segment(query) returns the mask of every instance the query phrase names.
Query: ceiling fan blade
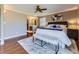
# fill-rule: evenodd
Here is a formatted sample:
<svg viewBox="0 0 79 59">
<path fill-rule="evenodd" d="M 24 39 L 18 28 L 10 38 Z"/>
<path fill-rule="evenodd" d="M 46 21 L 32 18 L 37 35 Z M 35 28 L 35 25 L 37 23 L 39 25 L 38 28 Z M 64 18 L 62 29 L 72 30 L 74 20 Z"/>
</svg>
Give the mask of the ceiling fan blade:
<svg viewBox="0 0 79 59">
<path fill-rule="evenodd" d="M 43 8 L 41 9 L 39 5 L 35 7 L 37 8 L 36 9 L 35 14 L 37 12 L 41 12 L 42 14 L 43 10 L 47 10 L 47 8 Z"/>
<path fill-rule="evenodd" d="M 42 13 L 42 10 L 40 9 L 41 10 L 37 10 Z"/>
<path fill-rule="evenodd" d="M 47 10 L 47 8 L 42 8 L 44 9 L 40 9 L 43 10 Z"/>
<path fill-rule="evenodd" d="M 41 11 L 37 10 L 39 11 L 35 11 L 34 13 L 41 12 L 42 14 L 42 9 Z"/>
</svg>

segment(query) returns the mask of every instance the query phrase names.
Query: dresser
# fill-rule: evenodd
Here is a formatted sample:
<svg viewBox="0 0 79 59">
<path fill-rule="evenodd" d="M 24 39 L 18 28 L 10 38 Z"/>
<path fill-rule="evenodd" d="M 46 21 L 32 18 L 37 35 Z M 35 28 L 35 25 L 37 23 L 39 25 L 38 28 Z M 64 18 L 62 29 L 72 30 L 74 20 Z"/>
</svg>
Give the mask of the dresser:
<svg viewBox="0 0 79 59">
<path fill-rule="evenodd" d="M 79 30 L 75 29 L 67 29 L 67 33 L 68 37 L 74 39 L 78 48 L 79 51 L 79 35 L 78 34 Z"/>
</svg>

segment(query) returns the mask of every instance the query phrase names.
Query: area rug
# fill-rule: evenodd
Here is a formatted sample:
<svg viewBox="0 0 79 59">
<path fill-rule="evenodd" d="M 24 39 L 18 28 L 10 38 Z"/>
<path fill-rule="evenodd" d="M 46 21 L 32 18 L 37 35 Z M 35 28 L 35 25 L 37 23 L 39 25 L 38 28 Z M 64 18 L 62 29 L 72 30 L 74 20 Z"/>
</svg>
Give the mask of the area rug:
<svg viewBox="0 0 79 59">
<path fill-rule="evenodd" d="M 46 44 L 42 47 L 34 43 L 33 43 L 32 39 L 34 38 L 30 37 L 28 38 L 26 38 L 19 41 L 18 42 L 25 50 L 26 51 L 30 54 L 55 54 L 54 46 L 52 49 L 52 46 L 54 45 Z M 57 53 L 59 54 L 72 54 L 72 52 L 65 48 L 65 49 L 62 50 Z M 38 41 L 38 43 L 39 43 L 39 42 Z"/>
</svg>

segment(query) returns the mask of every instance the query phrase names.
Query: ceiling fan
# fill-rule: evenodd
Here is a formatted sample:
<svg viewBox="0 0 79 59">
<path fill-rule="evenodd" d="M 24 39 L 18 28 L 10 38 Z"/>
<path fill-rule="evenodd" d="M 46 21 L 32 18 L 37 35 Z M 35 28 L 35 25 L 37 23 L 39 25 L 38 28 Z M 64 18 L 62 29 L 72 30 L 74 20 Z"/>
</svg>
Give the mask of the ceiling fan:
<svg viewBox="0 0 79 59">
<path fill-rule="evenodd" d="M 37 4 L 35 14 L 37 12 L 41 12 L 41 13 L 46 10 L 48 9 L 46 8 L 40 8 L 39 4 L 38 6 Z"/>
</svg>

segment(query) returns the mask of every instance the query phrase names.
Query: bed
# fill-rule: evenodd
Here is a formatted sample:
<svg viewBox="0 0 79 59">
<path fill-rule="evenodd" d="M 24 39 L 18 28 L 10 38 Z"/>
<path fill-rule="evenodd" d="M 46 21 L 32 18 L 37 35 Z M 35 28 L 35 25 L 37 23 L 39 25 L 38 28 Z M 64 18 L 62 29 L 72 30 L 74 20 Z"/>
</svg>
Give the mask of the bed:
<svg viewBox="0 0 79 59">
<path fill-rule="evenodd" d="M 65 49 L 65 45 L 70 46 L 71 44 L 71 42 L 68 37 L 64 30 L 65 29 L 61 27 L 57 27 L 55 26 L 59 26 L 59 24 L 63 25 L 67 27 L 67 24 L 63 23 L 59 22 L 61 23 L 53 22 L 52 23 L 48 23 L 48 26 L 45 28 L 42 27 L 37 29 L 36 33 L 33 35 L 33 41 L 34 43 L 36 39 L 37 41 L 37 39 L 41 41 L 41 46 L 45 45 L 43 43 L 43 42 L 52 44 L 56 45 L 56 52 L 57 54 L 60 46 L 62 50 L 64 47 Z M 53 25 L 54 27 L 52 27 Z"/>
</svg>

